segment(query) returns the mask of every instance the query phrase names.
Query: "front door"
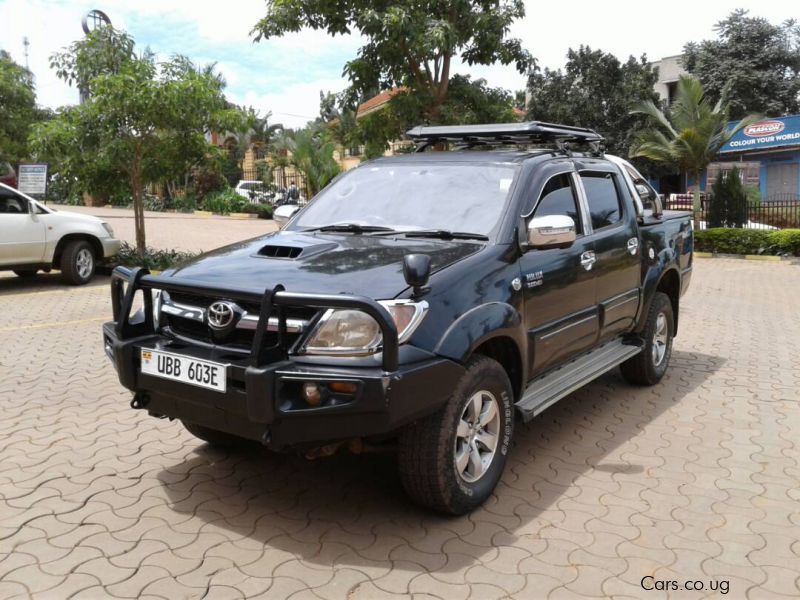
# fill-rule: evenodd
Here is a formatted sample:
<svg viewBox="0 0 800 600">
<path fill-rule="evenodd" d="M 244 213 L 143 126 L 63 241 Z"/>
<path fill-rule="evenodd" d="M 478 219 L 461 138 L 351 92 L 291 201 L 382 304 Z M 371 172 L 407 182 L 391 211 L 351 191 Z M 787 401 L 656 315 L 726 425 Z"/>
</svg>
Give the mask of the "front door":
<svg viewBox="0 0 800 600">
<path fill-rule="evenodd" d="M 0 265 L 4 266 L 42 263 L 45 249 L 45 226 L 41 219 L 36 215 L 30 213 L 28 200 L 14 191 L 0 187 Z"/>
<path fill-rule="evenodd" d="M 609 339 L 622 332 L 630 330 L 635 320 L 640 299 L 641 261 L 636 215 L 632 212 L 633 202 L 619 173 L 604 165 L 596 170 L 580 170 L 580 180 L 584 191 L 592 225 L 592 237 L 596 260 L 594 267 L 596 297 L 600 314 L 601 339 Z"/>
<path fill-rule="evenodd" d="M 521 276 L 525 301 L 525 320 L 528 331 L 529 355 L 529 374 L 536 376 L 559 362 L 593 345 L 598 335 L 598 313 L 595 301 L 594 276 L 590 259 L 593 248 L 593 241 L 586 235 L 576 189 L 576 183 L 572 172 L 564 172 L 553 176 L 545 183 L 532 216 L 567 215 L 575 221 L 577 238 L 574 244 L 566 249 L 559 248 L 542 250 L 530 249 L 520 258 Z"/>
</svg>

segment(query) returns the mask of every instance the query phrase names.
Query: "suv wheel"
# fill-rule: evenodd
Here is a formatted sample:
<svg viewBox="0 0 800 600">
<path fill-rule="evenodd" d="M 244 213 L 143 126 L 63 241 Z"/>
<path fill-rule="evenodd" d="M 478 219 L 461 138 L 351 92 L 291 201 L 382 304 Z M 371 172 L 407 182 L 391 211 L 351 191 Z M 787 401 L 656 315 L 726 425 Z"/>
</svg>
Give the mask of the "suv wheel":
<svg viewBox="0 0 800 600">
<path fill-rule="evenodd" d="M 231 434 L 209 428 L 196 424 L 185 421 L 181 421 L 184 426 L 191 434 L 200 439 L 215 447 L 224 448 L 230 448 L 241 444 L 243 439 Z"/>
<path fill-rule="evenodd" d="M 666 372 L 671 355 L 674 331 L 674 318 L 672 304 L 668 296 L 661 292 L 657 292 L 653 298 L 642 335 L 644 342 L 644 350 L 634 357 L 622 363 L 621 368 L 622 375 L 628 382 L 639 385 L 653 385 L 658 383 Z"/>
<path fill-rule="evenodd" d="M 89 242 L 82 240 L 76 240 L 68 243 L 61 254 L 60 269 L 65 282 L 72 285 L 82 285 L 88 283 L 93 278 L 95 270 L 95 258 L 93 250 Z"/>
<path fill-rule="evenodd" d="M 38 273 L 36 269 L 25 269 L 23 270 L 14 270 L 14 272 L 18 277 L 25 278 L 29 278 L 34 276 Z"/>
<path fill-rule="evenodd" d="M 513 431 L 512 390 L 507 374 L 500 364 L 488 357 L 476 356 L 467 363 L 467 371 L 446 403 L 439 411 L 406 427 L 401 434 L 398 460 L 401 480 L 409 496 L 417 503 L 444 513 L 464 514 L 479 506 L 490 496 L 502 474 L 510 445 Z"/>
</svg>

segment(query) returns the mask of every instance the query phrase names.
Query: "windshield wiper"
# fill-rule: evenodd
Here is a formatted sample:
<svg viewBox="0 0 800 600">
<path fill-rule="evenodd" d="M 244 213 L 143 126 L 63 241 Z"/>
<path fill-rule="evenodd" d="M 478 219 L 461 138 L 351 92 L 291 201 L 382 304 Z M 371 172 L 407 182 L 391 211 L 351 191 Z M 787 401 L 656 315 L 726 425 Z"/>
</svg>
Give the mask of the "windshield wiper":
<svg viewBox="0 0 800 600">
<path fill-rule="evenodd" d="M 309 228 L 302 231 L 308 232 L 312 231 L 329 232 L 347 232 L 355 234 L 378 232 L 394 232 L 394 229 L 389 227 L 372 225 L 363 225 L 355 223 L 341 223 Z"/>
<path fill-rule="evenodd" d="M 431 229 L 427 230 L 420 230 L 404 231 L 398 232 L 408 237 L 431 238 L 435 238 L 447 240 L 454 239 L 469 239 L 486 241 L 489 239 L 487 235 L 477 233 L 445 230 L 441 229 Z"/>
</svg>

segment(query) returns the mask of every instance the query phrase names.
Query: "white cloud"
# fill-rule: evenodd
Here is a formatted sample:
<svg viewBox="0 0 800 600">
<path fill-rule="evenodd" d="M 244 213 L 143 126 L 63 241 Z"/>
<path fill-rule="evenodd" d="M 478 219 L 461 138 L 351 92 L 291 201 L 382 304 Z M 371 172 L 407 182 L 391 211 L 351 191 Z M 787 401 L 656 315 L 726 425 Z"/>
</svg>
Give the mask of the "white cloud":
<svg viewBox="0 0 800 600">
<path fill-rule="evenodd" d="M 140 42 L 165 55 L 180 52 L 199 62 L 216 62 L 229 83 L 227 92 L 233 101 L 272 111 L 285 125 L 298 126 L 317 114 L 319 89 L 337 91 L 347 85 L 340 76 L 345 62 L 354 55 L 362 41 L 358 36 L 330 37 L 323 32 L 306 31 L 253 45 L 249 31 L 265 13 L 265 0 L 229 0 L 223 4 L 206 0 L 106 0 L 96 5 L 86 0 L 0 0 L 0 46 L 9 51 L 17 62 L 24 63 L 22 36 L 30 38 L 30 66 L 36 77 L 39 102 L 50 107 L 77 101 L 77 92 L 57 79 L 48 64 L 48 56 L 83 35 L 79 23 L 86 11 L 96 6 L 108 13 L 116 27 L 125 28 Z M 667 6 L 644 5 L 640 1 L 620 0 L 611 4 L 582 0 L 569 3 L 526 2 L 527 18 L 513 25 L 511 34 L 521 38 L 543 67 L 563 67 L 567 48 L 586 44 L 615 54 L 622 59 L 646 53 L 651 60 L 679 53 L 686 41 L 713 38 L 713 26 L 734 7 L 691 0 L 674 0 Z M 515 90 L 524 88 L 525 78 L 511 66 L 459 66 L 456 71 L 486 78 L 491 85 Z M 751 8 L 752 13 L 779 22 L 793 15 L 785 0 L 740 0 L 737 5 Z"/>
</svg>

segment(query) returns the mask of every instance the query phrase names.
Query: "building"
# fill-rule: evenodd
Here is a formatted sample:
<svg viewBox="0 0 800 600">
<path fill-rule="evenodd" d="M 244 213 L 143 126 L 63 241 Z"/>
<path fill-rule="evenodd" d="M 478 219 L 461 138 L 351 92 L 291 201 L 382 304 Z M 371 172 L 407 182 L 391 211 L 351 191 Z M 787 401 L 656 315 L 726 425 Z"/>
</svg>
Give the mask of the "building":
<svg viewBox="0 0 800 600">
<path fill-rule="evenodd" d="M 654 90 L 658 93 L 659 97 L 667 102 L 667 104 L 671 104 L 674 98 L 680 77 L 688 74 L 681 64 L 682 55 L 675 55 L 673 56 L 665 57 L 658 61 L 650 63 L 650 66 L 658 69 L 658 80 L 654 86 Z"/>
<path fill-rule="evenodd" d="M 758 185 L 763 200 L 797 200 L 800 196 L 800 114 L 766 119 L 745 127 L 734 135 L 730 141 L 722 147 L 719 154 L 720 160 L 709 165 L 706 176 L 705 187 L 710 186 L 719 175 L 731 170 L 735 166 L 740 169 L 745 184 Z"/>
</svg>

